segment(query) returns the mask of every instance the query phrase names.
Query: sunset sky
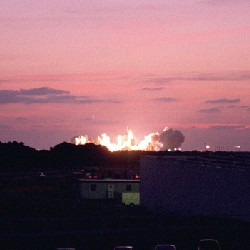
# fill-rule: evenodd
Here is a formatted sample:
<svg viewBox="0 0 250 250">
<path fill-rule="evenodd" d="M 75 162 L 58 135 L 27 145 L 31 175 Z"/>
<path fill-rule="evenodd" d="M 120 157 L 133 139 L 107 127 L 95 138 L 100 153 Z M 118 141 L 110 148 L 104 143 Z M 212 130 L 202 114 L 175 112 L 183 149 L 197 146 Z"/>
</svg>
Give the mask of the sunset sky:
<svg viewBox="0 0 250 250">
<path fill-rule="evenodd" d="M 250 151 L 250 0 L 127 0 L 21 0 L 0 0 L 0 142 L 17 141 L 38 149 L 48 149 L 64 141 L 69 142 L 74 135 L 87 135 L 94 138 L 104 132 L 111 136 L 112 141 L 119 134 L 125 134 L 127 127 L 131 128 L 139 140 L 151 132 L 162 131 L 166 126 L 182 132 L 185 136 L 185 141 L 182 146 L 182 150 L 204 150 L 205 143 L 210 144 L 212 151 L 219 147 L 224 150 L 234 150 L 236 145 L 240 145 L 242 151 Z"/>
</svg>

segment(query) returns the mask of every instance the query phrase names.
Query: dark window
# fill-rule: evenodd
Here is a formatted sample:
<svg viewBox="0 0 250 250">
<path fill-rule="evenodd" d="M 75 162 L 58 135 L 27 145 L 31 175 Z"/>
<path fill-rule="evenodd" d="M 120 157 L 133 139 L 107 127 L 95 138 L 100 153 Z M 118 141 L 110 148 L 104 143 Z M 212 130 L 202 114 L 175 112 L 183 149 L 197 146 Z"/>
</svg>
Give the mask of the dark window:
<svg viewBox="0 0 250 250">
<path fill-rule="evenodd" d="M 96 191 L 96 184 L 91 184 L 91 191 Z"/>
<path fill-rule="evenodd" d="M 126 186 L 126 191 L 131 191 L 132 189 L 131 185 L 130 184 Z"/>
</svg>

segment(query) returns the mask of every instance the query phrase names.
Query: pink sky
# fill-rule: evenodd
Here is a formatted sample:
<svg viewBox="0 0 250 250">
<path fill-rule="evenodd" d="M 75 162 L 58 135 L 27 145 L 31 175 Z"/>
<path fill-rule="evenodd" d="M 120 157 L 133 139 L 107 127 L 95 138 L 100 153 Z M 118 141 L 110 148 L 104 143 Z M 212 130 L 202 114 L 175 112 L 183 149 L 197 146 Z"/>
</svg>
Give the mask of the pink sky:
<svg viewBox="0 0 250 250">
<path fill-rule="evenodd" d="M 95 0 L 41 0 L 0 0 L 0 141 L 21 141 L 31 147 L 48 149 L 77 135 L 87 135 L 96 137 L 105 131 L 112 139 L 116 135 L 125 133 L 127 127 L 131 128 L 139 139 L 152 132 L 160 131 L 167 126 L 182 132 L 186 139 L 182 146 L 182 150 L 203 150 L 205 142 L 213 148 L 222 146 L 224 150 L 234 150 L 234 145 L 241 145 L 242 150 L 250 151 L 250 2 L 246 0 L 178 0 L 174 1 L 112 0 L 99 1 Z"/>
</svg>

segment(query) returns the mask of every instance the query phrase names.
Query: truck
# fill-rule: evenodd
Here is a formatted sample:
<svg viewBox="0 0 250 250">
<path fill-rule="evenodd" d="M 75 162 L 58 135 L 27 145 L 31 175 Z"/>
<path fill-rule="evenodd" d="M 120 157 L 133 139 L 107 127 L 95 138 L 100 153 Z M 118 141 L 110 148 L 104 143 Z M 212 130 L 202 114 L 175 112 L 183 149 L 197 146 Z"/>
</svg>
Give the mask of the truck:
<svg viewBox="0 0 250 250">
<path fill-rule="evenodd" d="M 140 193 L 138 192 L 123 192 L 122 195 L 122 204 L 126 205 L 127 206 L 131 206 L 140 205 Z"/>
</svg>

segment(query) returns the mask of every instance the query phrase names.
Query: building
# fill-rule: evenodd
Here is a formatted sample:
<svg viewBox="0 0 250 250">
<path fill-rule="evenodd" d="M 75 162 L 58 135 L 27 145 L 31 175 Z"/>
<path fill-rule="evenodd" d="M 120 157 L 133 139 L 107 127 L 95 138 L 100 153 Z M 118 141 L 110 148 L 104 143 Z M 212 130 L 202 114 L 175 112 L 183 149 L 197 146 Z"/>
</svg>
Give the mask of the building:
<svg viewBox="0 0 250 250">
<path fill-rule="evenodd" d="M 79 195 L 81 199 L 101 200 L 105 200 L 109 199 L 111 200 L 115 200 L 119 202 L 122 202 L 122 194 L 125 193 L 137 193 L 137 195 L 140 191 L 140 180 L 136 179 L 79 179 L 79 191 L 80 189 Z"/>
<path fill-rule="evenodd" d="M 193 156 L 184 154 L 173 156 L 145 156 L 141 157 L 141 184 L 140 188 L 141 200 L 141 204 L 153 212 L 158 212 L 187 215 L 200 215 L 228 217 L 250 220 L 250 169 L 248 164 L 239 166 L 239 161 L 228 156 L 223 159 L 217 155 L 197 155 Z"/>
</svg>

